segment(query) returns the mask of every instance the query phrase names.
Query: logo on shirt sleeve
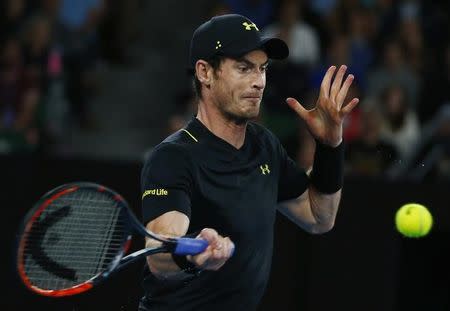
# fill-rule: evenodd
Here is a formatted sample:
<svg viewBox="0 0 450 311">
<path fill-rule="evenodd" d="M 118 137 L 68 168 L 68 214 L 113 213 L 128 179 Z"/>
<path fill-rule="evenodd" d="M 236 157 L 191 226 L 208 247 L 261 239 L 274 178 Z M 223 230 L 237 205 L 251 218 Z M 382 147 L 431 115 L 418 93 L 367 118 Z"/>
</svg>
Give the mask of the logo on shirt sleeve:
<svg viewBox="0 0 450 311">
<path fill-rule="evenodd" d="M 169 191 L 163 188 L 159 188 L 157 189 L 153 189 L 145 190 L 142 196 L 142 199 L 147 196 L 149 195 L 158 196 L 167 196 Z"/>
</svg>

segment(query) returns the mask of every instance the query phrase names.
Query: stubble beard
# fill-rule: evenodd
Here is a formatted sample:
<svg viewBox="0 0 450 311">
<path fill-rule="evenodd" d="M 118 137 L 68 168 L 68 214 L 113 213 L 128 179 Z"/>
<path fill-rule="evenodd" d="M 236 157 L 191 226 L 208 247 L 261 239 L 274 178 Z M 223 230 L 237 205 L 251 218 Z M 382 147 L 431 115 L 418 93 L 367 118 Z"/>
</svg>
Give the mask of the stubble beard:
<svg viewBox="0 0 450 311">
<path fill-rule="evenodd" d="M 223 105 L 219 106 L 219 110 L 226 120 L 232 122 L 237 125 L 242 125 L 254 119 L 256 119 L 259 113 L 259 107 L 256 113 L 238 114 L 232 111 L 227 111 L 229 110 L 225 109 Z"/>
</svg>

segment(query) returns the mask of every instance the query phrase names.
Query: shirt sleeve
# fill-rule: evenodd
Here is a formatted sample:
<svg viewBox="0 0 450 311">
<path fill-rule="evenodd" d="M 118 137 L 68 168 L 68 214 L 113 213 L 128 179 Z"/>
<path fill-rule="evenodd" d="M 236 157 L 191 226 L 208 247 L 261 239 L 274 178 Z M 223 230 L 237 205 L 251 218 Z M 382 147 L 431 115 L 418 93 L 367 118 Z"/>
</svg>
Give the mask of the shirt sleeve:
<svg viewBox="0 0 450 311">
<path fill-rule="evenodd" d="M 286 151 L 278 140 L 278 149 L 280 160 L 280 168 L 278 198 L 278 202 L 282 201 L 296 198 L 302 194 L 307 190 L 309 183 L 309 178 L 304 169 L 300 168 L 288 155 Z"/>
<path fill-rule="evenodd" d="M 172 143 L 165 143 L 158 146 L 151 152 L 146 161 L 142 170 L 141 177 L 142 207 L 142 220 L 145 226 L 150 221 L 167 212 L 172 211 L 178 211 L 185 214 L 190 218 L 191 214 L 192 170 L 192 163 L 188 153 L 179 145 Z"/>
</svg>

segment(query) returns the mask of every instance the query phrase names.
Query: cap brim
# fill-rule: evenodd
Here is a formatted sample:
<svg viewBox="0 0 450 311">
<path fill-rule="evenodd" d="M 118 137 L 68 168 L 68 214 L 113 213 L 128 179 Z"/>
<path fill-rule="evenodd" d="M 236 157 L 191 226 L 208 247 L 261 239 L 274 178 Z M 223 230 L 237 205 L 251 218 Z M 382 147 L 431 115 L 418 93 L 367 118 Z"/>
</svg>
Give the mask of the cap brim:
<svg viewBox="0 0 450 311">
<path fill-rule="evenodd" d="M 289 55 L 289 49 L 286 43 L 282 40 L 278 38 L 266 38 L 261 41 L 262 42 L 261 47 L 267 54 L 268 58 L 281 60 L 287 58 Z"/>
</svg>

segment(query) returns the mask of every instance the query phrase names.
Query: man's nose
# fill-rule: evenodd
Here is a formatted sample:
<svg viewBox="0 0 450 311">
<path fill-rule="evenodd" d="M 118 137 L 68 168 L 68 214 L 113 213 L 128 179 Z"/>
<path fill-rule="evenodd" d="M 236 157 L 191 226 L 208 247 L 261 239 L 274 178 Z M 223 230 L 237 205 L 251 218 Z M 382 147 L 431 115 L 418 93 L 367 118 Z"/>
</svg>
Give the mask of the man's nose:
<svg viewBox="0 0 450 311">
<path fill-rule="evenodd" d="M 260 90 L 264 89 L 266 81 L 266 77 L 265 73 L 262 73 L 258 72 L 257 74 L 256 72 L 256 76 L 253 82 L 253 88 Z"/>
</svg>

